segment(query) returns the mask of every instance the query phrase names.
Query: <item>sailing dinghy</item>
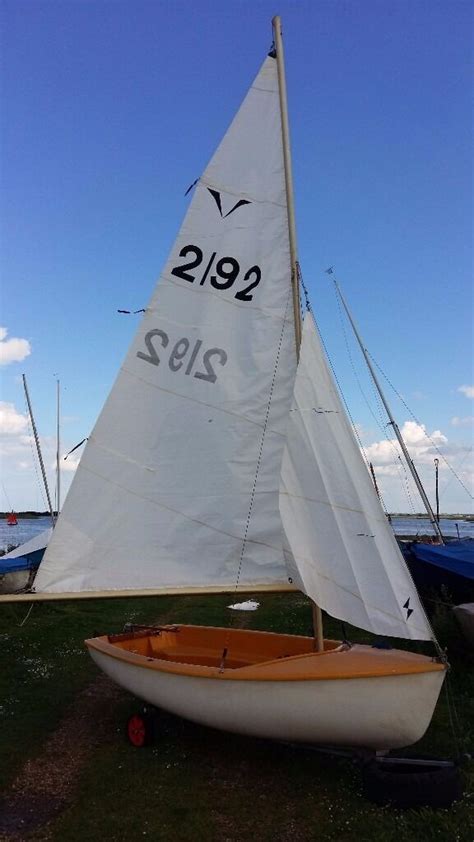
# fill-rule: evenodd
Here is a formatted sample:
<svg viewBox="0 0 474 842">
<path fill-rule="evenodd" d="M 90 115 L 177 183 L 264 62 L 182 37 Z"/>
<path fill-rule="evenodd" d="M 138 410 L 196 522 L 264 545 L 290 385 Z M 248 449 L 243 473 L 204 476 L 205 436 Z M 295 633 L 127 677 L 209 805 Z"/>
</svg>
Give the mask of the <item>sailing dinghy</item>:
<svg viewBox="0 0 474 842">
<path fill-rule="evenodd" d="M 189 209 L 140 326 L 89 441 L 35 581 L 36 598 L 50 598 L 227 592 L 233 596 L 299 589 L 330 614 L 376 634 L 416 640 L 435 639 L 392 532 L 376 496 L 327 363 L 311 312 L 301 321 L 283 55 L 279 18 L 274 19 L 275 42 L 231 125 L 196 186 Z M 446 671 L 443 659 L 323 639 L 319 618 L 317 639 L 245 630 L 178 625 L 95 638 L 85 641 L 93 659 L 117 683 L 150 704 L 213 727 L 255 736 L 384 750 L 411 744 L 423 735 L 431 719 Z"/>
</svg>

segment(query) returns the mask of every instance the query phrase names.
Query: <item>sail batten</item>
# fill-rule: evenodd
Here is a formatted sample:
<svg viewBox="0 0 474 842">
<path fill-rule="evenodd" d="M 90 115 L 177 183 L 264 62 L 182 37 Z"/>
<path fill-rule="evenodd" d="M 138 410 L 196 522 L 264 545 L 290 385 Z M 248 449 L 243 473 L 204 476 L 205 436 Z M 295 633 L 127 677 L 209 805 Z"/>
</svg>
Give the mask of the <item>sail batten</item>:
<svg viewBox="0 0 474 842">
<path fill-rule="evenodd" d="M 285 535 L 287 564 L 301 588 L 331 615 L 377 634 L 414 639 L 432 639 L 432 632 L 392 530 L 383 513 L 329 369 L 313 318 L 307 313 L 304 323 L 303 338 L 283 459 L 280 493 L 280 508 Z"/>
</svg>

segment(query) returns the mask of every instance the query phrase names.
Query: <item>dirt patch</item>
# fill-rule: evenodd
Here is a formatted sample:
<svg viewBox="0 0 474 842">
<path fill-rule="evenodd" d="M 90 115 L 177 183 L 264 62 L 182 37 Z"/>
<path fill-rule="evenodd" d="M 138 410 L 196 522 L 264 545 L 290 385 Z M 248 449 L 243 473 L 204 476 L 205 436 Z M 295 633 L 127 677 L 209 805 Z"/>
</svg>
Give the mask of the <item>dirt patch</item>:
<svg viewBox="0 0 474 842">
<path fill-rule="evenodd" d="M 64 810 L 72 800 L 76 785 L 87 758 L 96 746 L 102 742 L 111 731 L 114 713 L 114 702 L 119 698 L 122 691 L 105 676 L 101 675 L 79 694 L 54 733 L 49 737 L 40 756 L 27 761 L 0 804 L 0 842 L 26 839 L 27 835 L 42 827 Z"/>
</svg>

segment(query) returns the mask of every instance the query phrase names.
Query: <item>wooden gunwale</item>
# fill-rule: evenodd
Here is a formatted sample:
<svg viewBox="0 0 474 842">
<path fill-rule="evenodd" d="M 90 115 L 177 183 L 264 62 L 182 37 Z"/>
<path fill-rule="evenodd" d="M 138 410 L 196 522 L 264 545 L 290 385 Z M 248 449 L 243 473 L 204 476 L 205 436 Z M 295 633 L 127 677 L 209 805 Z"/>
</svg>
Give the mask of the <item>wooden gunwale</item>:
<svg viewBox="0 0 474 842">
<path fill-rule="evenodd" d="M 182 646 L 163 647 L 163 659 L 158 653 L 151 655 L 129 650 L 140 640 L 155 637 L 152 631 L 112 637 L 104 636 L 86 640 L 86 646 L 112 658 L 140 668 L 192 677 L 239 681 L 315 681 L 365 679 L 420 674 L 445 670 L 445 666 L 425 656 L 399 650 L 381 650 L 362 645 L 355 645 L 348 649 L 338 650 L 336 641 L 324 641 L 328 647 L 322 652 L 311 651 L 313 638 L 295 637 L 296 641 L 308 641 L 308 651 L 301 653 L 276 657 L 272 654 L 269 659 L 238 667 L 220 668 L 219 662 L 222 651 L 219 647 L 223 637 L 217 638 L 229 630 L 207 627 L 179 626 L 189 634 L 195 630 L 199 642 L 199 632 L 211 633 L 216 632 L 216 644 L 212 646 L 190 646 L 188 642 Z M 263 646 L 270 637 L 276 643 L 280 637 L 284 652 L 286 643 L 293 636 L 262 632 L 249 632 L 242 630 L 241 634 L 262 640 Z M 183 662 L 188 652 L 195 660 L 201 653 L 203 660 L 212 657 L 217 666 Z M 234 637 L 240 630 L 233 630 Z"/>
</svg>

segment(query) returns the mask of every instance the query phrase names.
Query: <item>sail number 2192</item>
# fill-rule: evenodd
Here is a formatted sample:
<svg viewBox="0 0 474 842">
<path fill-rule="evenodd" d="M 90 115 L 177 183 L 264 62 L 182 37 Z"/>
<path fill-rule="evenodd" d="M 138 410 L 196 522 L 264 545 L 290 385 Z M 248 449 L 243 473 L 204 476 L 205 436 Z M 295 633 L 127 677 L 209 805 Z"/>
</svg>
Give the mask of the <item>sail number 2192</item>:
<svg viewBox="0 0 474 842">
<path fill-rule="evenodd" d="M 192 348 L 190 340 L 185 336 L 176 341 L 166 355 L 169 369 L 175 373 L 180 371 L 186 375 L 191 375 L 195 378 L 212 383 L 216 382 L 217 378 L 216 365 L 223 366 L 227 363 L 227 354 L 223 349 L 215 347 L 201 351 L 202 340 L 198 339 Z M 170 341 L 168 334 L 160 329 L 154 329 L 147 332 L 144 337 L 144 341 L 147 351 L 138 351 L 136 356 L 141 359 L 158 367 L 162 361 L 158 348 L 168 349 Z"/>
<path fill-rule="evenodd" d="M 195 245 L 189 244 L 180 249 L 179 256 L 187 259 L 191 255 L 193 259 L 174 267 L 170 272 L 175 276 L 191 283 L 198 279 L 199 286 L 203 286 L 207 279 L 212 287 L 217 290 L 227 290 L 237 282 L 241 273 L 241 267 L 236 258 L 228 256 L 218 258 L 216 263 L 217 253 L 213 252 L 205 261 L 202 249 Z M 245 272 L 241 281 L 243 286 L 235 293 L 234 298 L 240 301 L 246 302 L 253 300 L 253 291 L 261 281 L 261 270 L 258 265 L 254 265 Z M 203 260 L 207 265 L 202 269 Z M 197 267 L 201 267 L 198 271 Z"/>
</svg>

